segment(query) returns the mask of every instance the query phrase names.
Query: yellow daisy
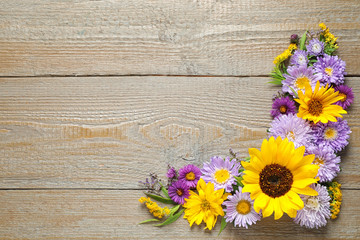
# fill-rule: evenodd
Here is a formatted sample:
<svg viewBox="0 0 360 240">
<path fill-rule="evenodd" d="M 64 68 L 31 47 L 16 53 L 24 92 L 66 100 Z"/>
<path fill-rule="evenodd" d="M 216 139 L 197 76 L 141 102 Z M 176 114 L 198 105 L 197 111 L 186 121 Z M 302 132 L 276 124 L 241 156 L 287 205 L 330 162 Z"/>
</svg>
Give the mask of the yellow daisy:
<svg viewBox="0 0 360 240">
<path fill-rule="evenodd" d="M 305 86 L 305 95 L 301 90 L 298 93 L 299 98 L 294 100 L 300 104 L 299 109 L 297 116 L 300 118 L 307 119 L 314 122 L 315 124 L 320 121 L 323 123 L 327 123 L 328 121 L 337 122 L 336 117 L 342 117 L 342 115 L 347 113 L 341 106 L 333 104 L 336 102 L 343 99 L 343 96 L 339 95 L 339 92 L 335 92 L 332 87 L 328 88 L 328 86 L 322 87 L 320 89 L 320 84 L 318 80 L 314 92 L 312 90 L 309 84 Z"/>
<path fill-rule="evenodd" d="M 206 224 L 206 228 L 210 230 L 213 228 L 217 220 L 217 215 L 224 216 L 224 212 L 221 205 L 226 198 L 227 198 L 228 194 L 224 194 L 224 189 L 214 190 L 214 184 L 210 182 L 206 184 L 204 180 L 200 179 L 197 184 L 197 190 L 199 194 L 198 194 L 190 190 L 190 195 L 188 199 L 185 199 L 185 203 L 184 205 L 185 211 L 184 218 L 188 219 L 190 226 L 192 226 L 194 222 L 199 226 L 203 220 Z"/>
<path fill-rule="evenodd" d="M 304 156 L 305 149 L 304 145 L 295 149 L 294 144 L 286 138 L 283 140 L 279 136 L 275 141 L 275 137 L 271 137 L 268 142 L 266 139 L 262 142 L 261 151 L 254 148 L 249 149 L 249 153 L 251 158 L 250 162 L 241 162 L 245 170 L 242 182 L 244 185 L 242 192 L 249 192 L 252 199 L 254 199 L 254 210 L 259 213 L 261 209 L 263 217 L 268 217 L 275 211 L 274 218 L 279 219 L 285 211 L 292 218 L 296 217 L 297 210 L 303 209 L 304 204 L 298 194 L 314 196 L 319 195 L 316 191 L 309 187 L 309 185 L 318 181 L 315 177 L 318 172 L 319 166 L 311 163 L 314 161 L 315 155 L 310 155 Z"/>
</svg>

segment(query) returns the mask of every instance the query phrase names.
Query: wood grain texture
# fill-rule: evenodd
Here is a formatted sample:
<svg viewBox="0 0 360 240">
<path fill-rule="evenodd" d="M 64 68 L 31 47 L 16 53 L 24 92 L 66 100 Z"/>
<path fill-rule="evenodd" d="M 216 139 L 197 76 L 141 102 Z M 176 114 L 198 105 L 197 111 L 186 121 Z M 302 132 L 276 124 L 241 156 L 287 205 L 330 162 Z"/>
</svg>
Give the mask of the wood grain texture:
<svg viewBox="0 0 360 240">
<path fill-rule="evenodd" d="M 352 75 L 360 75 L 360 63 L 357 58 L 360 47 L 360 5 L 358 1 L 325 0 L 317 1 L 308 0 L 284 1 L 242 0 L 244 1 L 216 0 L 197 1 L 193 0 L 179 1 L 148 0 L 124 1 L 87 1 L 12 0 L 0 2 L 0 76 L 74 75 L 132 75 L 136 74 L 191 75 L 267 75 L 273 67 L 272 60 L 287 47 L 289 36 L 294 33 L 301 34 L 307 29 L 316 29 L 319 22 L 326 22 L 334 34 L 339 37 L 340 55 L 347 63 L 347 72 Z"/>
<path fill-rule="evenodd" d="M 49 190 L 29 191 L 0 191 L 0 234 L 3 239 L 113 239 L 276 239 L 350 239 L 360 239 L 360 232 L 358 227 L 360 223 L 360 208 L 357 202 L 360 197 L 360 191 L 344 190 L 344 200 L 339 218 L 334 221 L 330 221 L 326 227 L 318 229 L 309 230 L 296 225 L 288 216 L 283 216 L 280 220 L 274 221 L 272 216 L 264 219 L 248 229 L 233 228 L 230 224 L 218 238 L 219 222 L 213 231 L 205 231 L 203 225 L 190 227 L 185 219 L 180 219 L 176 222 L 163 228 L 158 228 L 147 224 L 139 225 L 138 223 L 151 217 L 146 208 L 137 201 L 143 195 L 141 191 L 132 190 L 120 191 L 114 191 L 90 190 L 86 191 L 76 190 Z"/>
<path fill-rule="evenodd" d="M 188 78 L 184 77 L 80 77 L 76 78 L 22 78 L 0 79 L 0 153 L 0 188 L 106 188 L 139 189 L 138 181 L 152 171 L 164 177 L 168 163 L 180 167 L 188 163 L 193 163 L 200 166 L 213 155 L 226 155 L 230 147 L 246 158 L 249 147 L 259 147 L 271 122 L 269 112 L 272 96 L 279 88 L 266 83 L 269 78 L 227 78 L 205 77 Z M 360 149 L 359 98 L 356 98 L 346 117 L 352 130 L 349 147 L 343 154 L 342 172 L 338 177 L 345 188 L 360 188 L 359 157 Z M 353 87 L 356 96 L 360 93 L 359 78 L 347 78 L 348 84 Z"/>
</svg>

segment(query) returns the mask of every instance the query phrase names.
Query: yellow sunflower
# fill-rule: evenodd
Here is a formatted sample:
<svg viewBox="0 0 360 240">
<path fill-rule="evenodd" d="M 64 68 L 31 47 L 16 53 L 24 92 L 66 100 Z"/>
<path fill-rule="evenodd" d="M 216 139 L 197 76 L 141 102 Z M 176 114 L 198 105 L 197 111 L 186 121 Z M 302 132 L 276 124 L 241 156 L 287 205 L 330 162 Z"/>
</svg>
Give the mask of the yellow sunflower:
<svg viewBox="0 0 360 240">
<path fill-rule="evenodd" d="M 343 99 L 343 96 L 339 95 L 339 92 L 334 92 L 334 89 L 332 87 L 328 88 L 328 86 L 322 87 L 320 89 L 320 84 L 318 80 L 314 92 L 313 92 L 309 83 L 305 87 L 305 94 L 301 91 L 298 92 L 299 99 L 294 100 L 300 104 L 299 109 L 297 116 L 300 118 L 307 119 L 314 122 L 315 124 L 320 121 L 323 123 L 327 123 L 329 121 L 335 122 L 337 121 L 335 117 L 342 117 L 342 115 L 347 113 L 341 106 L 333 104 L 338 101 Z"/>
<path fill-rule="evenodd" d="M 268 217 L 275 211 L 274 218 L 279 219 L 285 211 L 292 218 L 296 217 L 297 210 L 303 209 L 304 204 L 298 194 L 314 196 L 319 195 L 316 191 L 309 187 L 309 185 L 318 181 L 315 177 L 318 173 L 319 165 L 311 164 L 314 160 L 315 154 L 304 156 L 305 149 L 304 145 L 295 149 L 294 144 L 286 138 L 283 141 L 280 136 L 275 140 L 273 136 L 268 141 L 265 139 L 262 144 L 261 151 L 254 148 L 249 149 L 250 158 L 250 162 L 241 162 L 245 170 L 242 182 L 244 185 L 242 192 L 249 192 L 252 199 L 254 199 L 254 210 L 259 213 L 261 209 L 263 217 Z"/>
<path fill-rule="evenodd" d="M 227 198 L 228 194 L 224 194 L 224 189 L 214 191 L 214 184 L 210 182 L 206 184 L 204 180 L 200 179 L 197 184 L 197 188 L 198 194 L 190 190 L 190 195 L 188 199 L 187 198 L 184 205 L 185 211 L 184 218 L 188 220 L 191 227 L 195 221 L 196 225 L 200 225 L 203 220 L 206 224 L 206 228 L 210 230 L 213 228 L 217 220 L 217 215 L 224 216 L 224 212 L 221 205 L 226 198 Z"/>
</svg>

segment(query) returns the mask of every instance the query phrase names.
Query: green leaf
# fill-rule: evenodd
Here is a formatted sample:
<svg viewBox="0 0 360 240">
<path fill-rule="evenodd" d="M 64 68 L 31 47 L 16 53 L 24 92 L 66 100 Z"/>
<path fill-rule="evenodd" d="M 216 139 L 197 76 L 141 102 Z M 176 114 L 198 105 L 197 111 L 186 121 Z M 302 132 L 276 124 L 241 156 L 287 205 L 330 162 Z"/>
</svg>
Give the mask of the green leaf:
<svg viewBox="0 0 360 240">
<path fill-rule="evenodd" d="M 251 159 L 251 157 L 246 157 L 245 160 L 247 162 L 249 162 Z"/>
<path fill-rule="evenodd" d="M 159 182 L 161 186 L 161 190 L 165 196 L 166 198 L 170 198 L 169 194 L 168 196 L 168 190 L 162 185 L 163 184 Z"/>
<path fill-rule="evenodd" d="M 270 83 L 277 85 L 281 85 L 280 86 L 282 85 L 281 81 L 275 80 L 271 81 L 267 83 Z"/>
<path fill-rule="evenodd" d="M 177 212 L 181 205 L 178 205 L 174 206 L 174 207 L 170 209 L 170 213 L 169 216 L 171 216 L 175 213 Z"/>
<path fill-rule="evenodd" d="M 306 38 L 307 31 L 305 31 L 305 32 L 302 36 L 299 43 L 299 49 L 301 50 L 305 50 L 305 46 Z"/>
<path fill-rule="evenodd" d="M 296 98 L 298 98 L 298 95 L 295 90 L 291 87 L 289 87 L 290 89 L 293 93 Z"/>
<path fill-rule="evenodd" d="M 177 213 L 174 215 L 169 216 L 165 221 L 160 224 L 154 225 L 157 226 L 163 226 L 168 225 L 174 222 L 181 216 L 184 211 L 184 209 L 181 210 Z"/>
<path fill-rule="evenodd" d="M 160 220 L 156 219 L 150 219 L 143 221 L 138 224 L 142 224 L 152 222 L 157 222 Z"/>
<path fill-rule="evenodd" d="M 221 226 L 218 236 L 220 235 L 222 231 L 226 228 L 227 224 L 227 221 L 226 223 L 224 216 L 221 221 Z"/>
<path fill-rule="evenodd" d="M 234 177 L 237 181 L 239 186 L 243 187 L 244 186 L 241 181 L 244 179 L 241 177 L 234 176 Z"/>
<path fill-rule="evenodd" d="M 175 204 L 170 198 L 166 198 L 156 195 L 148 193 L 145 193 L 147 196 L 153 199 L 163 203 L 170 204 Z"/>
</svg>

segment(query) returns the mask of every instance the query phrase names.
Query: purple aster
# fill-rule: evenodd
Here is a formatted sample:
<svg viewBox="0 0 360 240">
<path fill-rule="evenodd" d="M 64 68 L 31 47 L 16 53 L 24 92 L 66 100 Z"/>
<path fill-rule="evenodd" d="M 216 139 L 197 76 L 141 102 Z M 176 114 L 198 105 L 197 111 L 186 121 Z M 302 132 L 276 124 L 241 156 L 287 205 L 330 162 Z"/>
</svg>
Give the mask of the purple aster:
<svg viewBox="0 0 360 240">
<path fill-rule="evenodd" d="M 324 42 L 321 41 L 317 39 L 314 39 L 310 40 L 308 45 L 306 47 L 308 54 L 311 55 L 316 56 L 323 55 L 324 47 Z"/>
<path fill-rule="evenodd" d="M 170 185 L 168 189 L 168 193 L 171 199 L 175 202 L 179 204 L 184 204 L 185 202 L 185 198 L 188 198 L 190 194 L 189 192 L 189 188 L 184 181 L 178 180 L 180 181 L 173 182 L 172 185 Z"/>
<path fill-rule="evenodd" d="M 234 222 L 234 226 L 243 227 L 248 228 L 248 225 L 254 224 L 261 219 L 261 215 L 257 213 L 254 209 L 253 205 L 254 201 L 250 197 L 250 193 L 242 193 L 242 188 L 240 187 L 233 195 L 229 195 L 227 199 L 230 201 L 224 201 L 222 205 L 226 206 L 225 213 L 225 218 L 226 222 Z"/>
<path fill-rule="evenodd" d="M 293 142 L 296 148 L 302 146 L 307 146 L 310 144 L 312 137 L 311 132 L 312 132 L 310 124 L 306 120 L 299 118 L 294 114 L 287 115 L 282 115 L 278 117 L 272 121 L 271 126 L 269 130 L 269 136 L 274 136 L 276 139 L 279 135 L 282 139 L 287 138 Z"/>
<path fill-rule="evenodd" d="M 285 96 L 287 97 L 283 97 L 275 99 L 272 105 L 271 115 L 274 119 L 275 118 L 280 115 L 283 115 L 292 114 L 296 113 L 296 109 L 295 102 L 292 100 L 291 100 L 289 96 Z"/>
<path fill-rule="evenodd" d="M 307 66 L 308 62 L 307 54 L 306 51 L 302 50 L 296 50 L 292 56 L 290 60 L 290 64 L 292 65 L 301 66 Z"/>
<path fill-rule="evenodd" d="M 330 201 L 331 199 L 329 195 L 326 187 L 318 184 L 315 187 L 313 183 L 310 187 L 314 189 L 318 192 L 318 196 L 314 196 L 300 195 L 300 196 L 304 203 L 304 208 L 298 211 L 294 221 L 301 226 L 304 226 L 308 228 L 318 228 L 327 225 L 327 219 L 329 219 L 331 215 L 330 208 Z"/>
<path fill-rule="evenodd" d="M 345 85 L 335 86 L 334 90 L 339 92 L 339 96 L 340 95 L 344 97 L 344 99 L 339 101 L 335 103 L 333 103 L 342 107 L 344 108 L 342 109 L 346 109 L 353 103 L 354 97 L 354 95 L 351 88 Z"/>
<path fill-rule="evenodd" d="M 209 182 L 213 183 L 215 190 L 224 188 L 226 192 L 231 192 L 233 189 L 233 184 L 236 184 L 236 180 L 233 176 L 239 176 L 240 163 L 235 159 L 230 160 L 230 157 L 226 157 L 226 159 L 216 156 L 211 158 L 211 163 L 204 163 L 203 167 L 201 171 L 203 175 L 202 177 L 205 182 Z"/>
<path fill-rule="evenodd" d="M 170 167 L 169 165 L 169 169 L 166 175 L 169 179 L 176 179 L 177 177 L 177 172 L 174 167 Z"/>
<path fill-rule="evenodd" d="M 332 181 L 334 177 L 336 177 L 337 174 L 340 170 L 339 166 L 340 160 L 341 162 L 340 157 L 335 154 L 332 148 L 328 147 L 323 147 L 316 145 L 308 148 L 306 151 L 309 154 L 315 154 L 315 159 L 313 163 L 314 164 L 318 165 L 320 167 L 318 171 L 317 177 L 321 178 L 320 179 L 320 182 L 325 182 Z"/>
<path fill-rule="evenodd" d="M 346 63 L 337 56 L 331 56 L 325 53 L 323 57 L 318 57 L 316 63 L 314 63 L 314 68 L 316 73 L 315 75 L 321 79 L 320 81 L 325 84 L 329 84 L 340 85 L 344 83 L 344 75 L 346 75 L 345 69 Z"/>
<path fill-rule="evenodd" d="M 287 92 L 292 95 L 294 96 L 294 94 L 291 88 L 296 92 L 300 90 L 305 91 L 305 88 L 306 84 L 310 84 L 314 90 L 316 83 L 316 82 L 320 80 L 320 78 L 315 76 L 314 72 L 312 67 L 308 67 L 304 65 L 305 66 L 289 66 L 287 70 L 289 74 L 283 74 L 286 79 L 282 81 L 283 87 L 282 85 L 282 90 L 283 92 Z"/>
<path fill-rule="evenodd" d="M 322 147 L 330 147 L 336 152 L 342 150 L 348 143 L 349 133 L 350 135 L 351 131 L 348 125 L 346 120 L 342 120 L 341 118 L 337 118 L 337 122 L 319 123 L 313 126 L 313 129 L 314 143 L 321 146 Z"/>
<path fill-rule="evenodd" d="M 201 172 L 199 168 L 197 166 L 190 164 L 185 166 L 179 170 L 179 180 L 181 180 L 190 188 L 195 188 L 197 184 L 197 183 L 201 176 Z"/>
</svg>

